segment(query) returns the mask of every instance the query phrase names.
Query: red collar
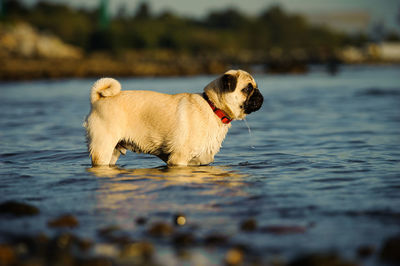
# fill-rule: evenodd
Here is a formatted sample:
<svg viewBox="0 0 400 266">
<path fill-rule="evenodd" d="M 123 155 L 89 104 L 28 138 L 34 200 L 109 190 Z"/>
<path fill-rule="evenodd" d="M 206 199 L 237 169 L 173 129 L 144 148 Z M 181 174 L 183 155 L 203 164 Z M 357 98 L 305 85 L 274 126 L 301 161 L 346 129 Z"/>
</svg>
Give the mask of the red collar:
<svg viewBox="0 0 400 266">
<path fill-rule="evenodd" d="M 219 109 L 213 104 L 205 93 L 203 93 L 203 97 L 208 103 L 215 114 L 221 119 L 222 123 L 227 124 L 229 124 L 232 120 L 225 112 L 220 109 Z"/>
</svg>

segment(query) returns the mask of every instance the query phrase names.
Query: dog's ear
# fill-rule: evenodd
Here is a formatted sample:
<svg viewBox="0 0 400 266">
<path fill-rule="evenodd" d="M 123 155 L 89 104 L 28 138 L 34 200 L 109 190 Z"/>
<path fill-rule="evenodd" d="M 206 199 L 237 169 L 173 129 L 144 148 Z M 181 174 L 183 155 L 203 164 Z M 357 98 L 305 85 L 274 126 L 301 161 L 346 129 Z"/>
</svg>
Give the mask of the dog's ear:
<svg viewBox="0 0 400 266">
<path fill-rule="evenodd" d="M 230 74 L 224 74 L 221 78 L 221 90 L 224 92 L 232 92 L 235 90 L 237 83 L 237 77 Z"/>
</svg>

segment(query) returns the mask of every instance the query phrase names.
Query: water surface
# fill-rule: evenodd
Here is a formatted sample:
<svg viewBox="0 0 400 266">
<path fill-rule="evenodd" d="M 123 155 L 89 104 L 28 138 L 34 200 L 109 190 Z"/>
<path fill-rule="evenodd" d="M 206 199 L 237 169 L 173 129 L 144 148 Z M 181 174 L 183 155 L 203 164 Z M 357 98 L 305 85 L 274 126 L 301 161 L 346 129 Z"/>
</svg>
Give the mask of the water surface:
<svg viewBox="0 0 400 266">
<path fill-rule="evenodd" d="M 191 230 L 199 240 L 216 233 L 229 237 L 229 243 L 245 245 L 265 262 L 277 257 L 288 259 L 309 252 L 336 252 L 344 257 L 370 265 L 379 264 L 378 252 L 364 261 L 357 258 L 357 249 L 361 246 L 372 246 L 379 250 L 385 239 L 400 232 L 400 67 L 343 67 L 336 77 L 317 70 L 307 75 L 291 76 L 255 75 L 265 101 L 262 109 L 248 117 L 251 135 L 243 121 L 234 121 L 220 152 L 211 166 L 167 169 L 157 157 L 129 153 L 119 159 L 117 169 L 91 169 L 82 124 L 89 109 L 89 90 L 95 79 L 81 79 L 0 83 L 0 201 L 13 200 L 30 203 L 42 210 L 39 216 L 30 218 L 0 218 L 0 238 L 9 232 L 57 234 L 57 230 L 47 228 L 47 221 L 66 213 L 75 214 L 81 225 L 72 231 L 81 236 L 97 240 L 99 228 L 118 224 L 132 239 L 147 239 L 146 230 L 134 222 L 138 217 L 146 217 L 149 225 L 158 221 L 170 222 L 176 213 L 184 213 L 188 222 L 182 230 Z M 149 89 L 167 93 L 198 92 L 215 77 L 203 76 L 184 78 L 148 78 L 120 79 L 124 89 Z M 196 247 L 192 259 L 210 264 L 221 262 L 227 247 L 206 250 Z M 163 256 L 173 261 L 174 253 L 170 242 L 154 240 L 155 245 L 164 251 Z M 250 232 L 240 230 L 241 222 L 250 218 L 257 220 L 258 231 Z M 278 226 L 303 229 L 298 232 L 279 234 L 268 229 Z"/>
</svg>

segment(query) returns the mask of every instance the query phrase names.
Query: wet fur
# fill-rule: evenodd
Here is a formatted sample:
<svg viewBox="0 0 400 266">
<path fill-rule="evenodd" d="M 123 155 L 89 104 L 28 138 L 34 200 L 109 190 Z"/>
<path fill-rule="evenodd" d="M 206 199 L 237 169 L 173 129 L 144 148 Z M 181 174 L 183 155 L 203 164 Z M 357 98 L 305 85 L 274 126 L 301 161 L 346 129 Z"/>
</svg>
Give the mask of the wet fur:
<svg viewBox="0 0 400 266">
<path fill-rule="evenodd" d="M 87 133 L 88 146 L 93 166 L 102 165 L 114 165 L 121 154 L 125 154 L 127 150 L 155 155 L 170 165 L 184 166 L 189 165 L 206 165 L 212 163 L 215 155 L 219 150 L 229 128 L 231 124 L 223 124 L 200 94 L 183 93 L 172 95 L 150 91 L 122 91 L 119 82 L 110 78 L 104 78 L 99 80 L 93 85 L 91 93 L 91 110 L 85 122 Z M 206 86 L 204 91 L 215 105 L 226 112 L 232 119 L 242 119 L 246 116 L 243 106 L 248 97 L 235 88 L 250 82 L 256 86 L 254 79 L 245 71 L 229 71 Z"/>
</svg>

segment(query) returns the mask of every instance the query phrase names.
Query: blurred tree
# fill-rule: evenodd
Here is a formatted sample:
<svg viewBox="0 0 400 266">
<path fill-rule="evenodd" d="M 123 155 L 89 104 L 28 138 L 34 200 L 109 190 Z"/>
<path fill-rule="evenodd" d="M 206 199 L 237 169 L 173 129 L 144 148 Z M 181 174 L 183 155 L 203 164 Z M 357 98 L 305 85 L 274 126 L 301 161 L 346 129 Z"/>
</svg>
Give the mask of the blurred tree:
<svg viewBox="0 0 400 266">
<path fill-rule="evenodd" d="M 3 12 L 4 18 L 7 19 L 7 18 L 10 20 L 19 19 L 21 18 L 28 13 L 28 9 L 24 6 L 17 0 L 3 0 L 3 6 L 2 6 L 4 11 L 7 10 L 6 12 Z"/>
<path fill-rule="evenodd" d="M 5 5 L 3 4 L 3 0 L 0 0 L 0 19 L 2 19 L 5 15 Z"/>
<path fill-rule="evenodd" d="M 100 29 L 104 30 L 108 28 L 109 24 L 109 20 L 108 9 L 108 0 L 100 0 L 99 17 L 99 21 Z"/>
<path fill-rule="evenodd" d="M 205 24 L 210 27 L 214 28 L 225 29 L 237 29 L 244 26 L 246 24 L 247 20 L 240 12 L 235 9 L 231 8 L 230 8 L 226 10 L 213 12 L 208 16 Z"/>
<path fill-rule="evenodd" d="M 144 1 L 142 1 L 139 5 L 136 12 L 135 17 L 137 19 L 141 20 L 150 19 L 151 17 L 150 8 L 148 4 Z"/>
<path fill-rule="evenodd" d="M 153 51 L 159 49 L 190 53 L 195 55 L 202 54 L 219 55 L 233 61 L 252 61 L 263 60 L 272 54 L 282 58 L 296 54 L 307 54 L 311 58 L 317 58 L 324 54 L 333 54 L 335 49 L 345 44 L 355 43 L 360 46 L 368 39 L 363 37 L 347 36 L 329 29 L 310 25 L 302 16 L 287 13 L 280 6 L 273 6 L 266 9 L 258 16 L 249 17 L 234 8 L 223 10 L 213 11 L 203 19 L 187 18 L 175 14 L 170 11 L 165 11 L 156 16 L 152 14 L 148 2 L 144 0 L 140 2 L 134 14 L 128 14 L 125 7 L 121 6 L 116 16 L 110 17 L 107 11 L 108 0 L 99 0 L 99 8 L 95 10 L 73 9 L 69 5 L 46 1 L 41 1 L 28 8 L 18 0 L 3 0 L 7 13 L 4 18 L 10 21 L 22 20 L 30 23 L 38 29 L 52 32 L 67 42 L 81 47 L 90 52 L 99 50 L 113 52 L 133 49 L 148 50 Z"/>
<path fill-rule="evenodd" d="M 394 31 L 389 32 L 387 35 L 386 33 L 385 40 L 387 41 L 396 42 L 400 41 L 400 37 L 398 33 Z"/>
</svg>

